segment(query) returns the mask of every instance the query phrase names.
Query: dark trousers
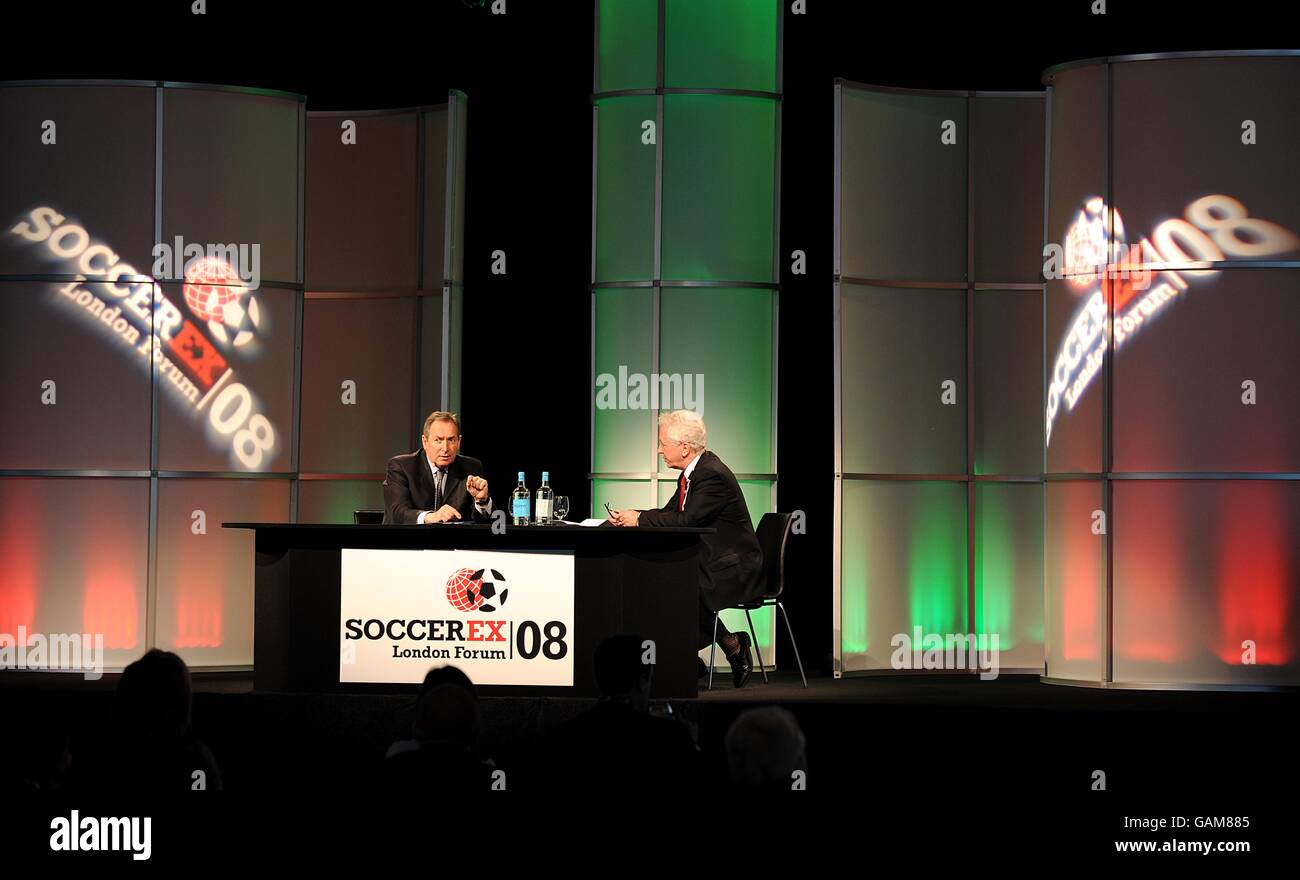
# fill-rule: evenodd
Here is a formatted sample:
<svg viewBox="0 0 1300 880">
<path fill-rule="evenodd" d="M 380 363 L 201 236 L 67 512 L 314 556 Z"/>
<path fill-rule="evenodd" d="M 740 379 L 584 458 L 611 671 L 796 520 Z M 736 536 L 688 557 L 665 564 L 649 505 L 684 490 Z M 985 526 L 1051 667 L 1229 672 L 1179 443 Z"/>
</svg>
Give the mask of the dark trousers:
<svg viewBox="0 0 1300 880">
<path fill-rule="evenodd" d="M 701 594 L 699 609 L 699 626 L 698 649 L 707 648 L 714 640 L 714 613 L 705 603 Z M 730 635 L 730 631 L 726 627 L 724 622 L 719 618 L 717 622 L 717 639 L 720 647 L 724 638 Z"/>
</svg>

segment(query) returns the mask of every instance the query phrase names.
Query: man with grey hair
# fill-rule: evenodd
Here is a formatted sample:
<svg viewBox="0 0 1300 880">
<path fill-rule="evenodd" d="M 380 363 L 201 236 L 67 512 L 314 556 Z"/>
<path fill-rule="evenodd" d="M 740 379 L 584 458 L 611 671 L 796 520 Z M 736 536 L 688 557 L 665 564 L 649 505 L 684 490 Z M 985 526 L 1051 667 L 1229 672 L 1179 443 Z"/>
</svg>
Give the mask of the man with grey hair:
<svg viewBox="0 0 1300 880">
<path fill-rule="evenodd" d="M 487 522 L 491 517 L 492 503 L 481 460 L 459 454 L 461 439 L 459 421 L 456 413 L 435 411 L 426 418 L 422 433 L 422 450 L 390 458 L 384 483 L 385 511 L 384 524 L 432 524 L 459 521 Z"/>
<path fill-rule="evenodd" d="M 733 472 L 713 452 L 706 450 L 707 430 L 701 415 L 686 409 L 661 414 L 659 421 L 659 452 L 667 466 L 680 472 L 677 490 L 661 510 L 613 510 L 610 520 L 614 525 L 628 527 L 704 527 L 716 529 L 716 533 L 702 536 L 700 577 L 699 648 L 707 647 L 714 641 L 715 612 L 762 596 L 763 559 L 741 488 Z M 731 664 L 735 686 L 743 687 L 752 673 L 751 641 L 748 632 L 732 633 L 717 619 L 717 640 Z"/>
</svg>

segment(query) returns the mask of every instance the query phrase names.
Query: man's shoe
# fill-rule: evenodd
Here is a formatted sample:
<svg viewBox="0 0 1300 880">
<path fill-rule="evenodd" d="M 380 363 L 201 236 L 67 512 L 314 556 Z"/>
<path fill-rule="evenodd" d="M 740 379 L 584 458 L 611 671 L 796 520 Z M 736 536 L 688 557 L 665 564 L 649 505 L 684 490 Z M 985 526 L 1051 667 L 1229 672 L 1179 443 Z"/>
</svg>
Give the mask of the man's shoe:
<svg viewBox="0 0 1300 880">
<path fill-rule="evenodd" d="M 708 675 L 708 666 L 701 660 L 697 657 L 697 680 L 705 679 Z"/>
<path fill-rule="evenodd" d="M 748 633 L 740 632 L 737 636 L 739 643 L 739 649 L 736 654 L 727 656 L 732 668 L 734 685 L 737 688 L 743 688 L 748 681 L 752 673 L 752 659 L 750 651 L 752 643 Z"/>
</svg>

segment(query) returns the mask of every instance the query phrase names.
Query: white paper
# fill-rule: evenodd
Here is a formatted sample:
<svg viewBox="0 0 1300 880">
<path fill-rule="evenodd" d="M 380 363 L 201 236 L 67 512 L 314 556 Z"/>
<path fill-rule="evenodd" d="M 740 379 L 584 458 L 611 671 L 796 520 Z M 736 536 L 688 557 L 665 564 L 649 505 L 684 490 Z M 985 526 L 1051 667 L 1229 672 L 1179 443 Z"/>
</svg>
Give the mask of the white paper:
<svg viewBox="0 0 1300 880">
<path fill-rule="evenodd" d="M 581 526 L 586 527 L 597 527 L 605 523 L 607 520 L 599 518 L 589 518 L 577 523 Z"/>
</svg>

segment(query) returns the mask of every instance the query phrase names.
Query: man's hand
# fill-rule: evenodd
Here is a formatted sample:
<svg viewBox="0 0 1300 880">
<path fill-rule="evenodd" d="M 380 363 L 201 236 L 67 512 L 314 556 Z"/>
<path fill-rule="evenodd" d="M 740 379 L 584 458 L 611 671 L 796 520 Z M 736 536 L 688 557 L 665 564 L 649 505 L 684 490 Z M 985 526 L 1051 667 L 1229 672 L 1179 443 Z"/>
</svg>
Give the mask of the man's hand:
<svg viewBox="0 0 1300 880">
<path fill-rule="evenodd" d="M 461 519 L 459 511 L 450 505 L 444 504 L 440 509 L 425 515 L 425 524 L 442 523 Z"/>
<path fill-rule="evenodd" d="M 640 511 L 631 509 L 621 511 L 617 510 L 611 511 L 610 521 L 616 526 L 623 527 L 634 527 L 638 525 Z"/>
<path fill-rule="evenodd" d="M 484 477 L 472 475 L 467 477 L 466 483 L 466 487 L 477 503 L 481 504 L 486 503 L 489 497 L 488 483 Z"/>
</svg>

